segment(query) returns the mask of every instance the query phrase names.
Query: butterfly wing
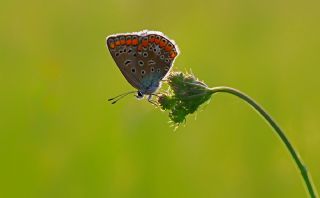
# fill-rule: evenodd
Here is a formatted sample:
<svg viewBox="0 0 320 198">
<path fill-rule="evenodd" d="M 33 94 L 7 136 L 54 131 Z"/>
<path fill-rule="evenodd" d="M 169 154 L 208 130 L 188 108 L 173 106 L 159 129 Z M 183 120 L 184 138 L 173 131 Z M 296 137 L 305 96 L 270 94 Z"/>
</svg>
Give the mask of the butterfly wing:
<svg viewBox="0 0 320 198">
<path fill-rule="evenodd" d="M 107 46 L 110 52 L 110 53 L 118 67 L 122 73 L 123 75 L 130 84 L 137 89 L 141 89 L 141 83 L 136 74 L 138 72 L 136 71 L 137 65 L 137 48 L 139 36 L 137 35 L 115 35 L 107 37 Z"/>
<path fill-rule="evenodd" d="M 145 93 L 149 94 L 154 92 L 157 87 L 152 87 L 159 85 L 159 83 L 168 73 L 172 67 L 173 63 L 179 52 L 177 47 L 174 42 L 170 40 L 160 32 L 143 31 L 135 34 L 117 35 L 108 37 L 107 40 L 108 47 L 111 54 L 117 65 L 127 80 L 132 86 Z"/>
<path fill-rule="evenodd" d="M 140 37 L 140 42 L 137 49 L 138 49 L 137 63 L 138 65 L 138 72 L 141 75 L 136 77 L 143 83 L 143 88 L 147 88 L 152 82 L 149 81 L 159 81 L 163 79 L 168 73 L 172 67 L 175 59 L 178 54 L 177 48 L 173 41 L 172 41 L 167 38 L 161 33 L 148 32 Z"/>
</svg>

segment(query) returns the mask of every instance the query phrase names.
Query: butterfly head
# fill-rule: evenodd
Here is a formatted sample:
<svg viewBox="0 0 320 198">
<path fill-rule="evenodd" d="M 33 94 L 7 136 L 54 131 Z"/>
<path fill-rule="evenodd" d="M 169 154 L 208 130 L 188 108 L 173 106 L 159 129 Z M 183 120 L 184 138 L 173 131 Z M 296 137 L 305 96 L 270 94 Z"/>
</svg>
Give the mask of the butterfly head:
<svg viewBox="0 0 320 198">
<path fill-rule="evenodd" d="M 137 91 L 136 99 L 137 97 L 137 99 L 141 99 L 145 96 L 144 95 L 141 91 Z"/>
</svg>

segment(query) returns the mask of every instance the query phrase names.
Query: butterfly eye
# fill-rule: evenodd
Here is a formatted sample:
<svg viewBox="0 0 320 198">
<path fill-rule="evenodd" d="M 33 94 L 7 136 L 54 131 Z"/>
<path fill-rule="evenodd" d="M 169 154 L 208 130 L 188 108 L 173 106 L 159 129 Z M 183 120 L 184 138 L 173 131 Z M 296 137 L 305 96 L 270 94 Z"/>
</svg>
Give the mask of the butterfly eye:
<svg viewBox="0 0 320 198">
<path fill-rule="evenodd" d="M 143 94 L 139 91 L 137 93 L 137 98 L 143 98 Z"/>
</svg>

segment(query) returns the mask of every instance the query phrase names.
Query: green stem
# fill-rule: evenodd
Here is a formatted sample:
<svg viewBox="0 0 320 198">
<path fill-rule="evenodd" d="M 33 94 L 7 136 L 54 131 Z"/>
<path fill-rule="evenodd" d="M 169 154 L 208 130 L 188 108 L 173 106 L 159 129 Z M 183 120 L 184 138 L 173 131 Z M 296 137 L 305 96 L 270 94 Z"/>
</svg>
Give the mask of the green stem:
<svg viewBox="0 0 320 198">
<path fill-rule="evenodd" d="M 308 191 L 311 198 L 318 198 L 317 193 L 312 182 L 311 176 L 308 174 L 308 170 L 299 156 L 296 150 L 292 145 L 281 128 L 279 126 L 265 110 L 256 102 L 248 96 L 240 91 L 233 88 L 227 87 L 216 87 L 209 89 L 212 94 L 220 92 L 228 93 L 236 96 L 240 98 L 246 102 L 252 107 L 266 120 L 279 136 L 289 151 L 291 155 L 298 167 L 300 171 Z"/>
</svg>

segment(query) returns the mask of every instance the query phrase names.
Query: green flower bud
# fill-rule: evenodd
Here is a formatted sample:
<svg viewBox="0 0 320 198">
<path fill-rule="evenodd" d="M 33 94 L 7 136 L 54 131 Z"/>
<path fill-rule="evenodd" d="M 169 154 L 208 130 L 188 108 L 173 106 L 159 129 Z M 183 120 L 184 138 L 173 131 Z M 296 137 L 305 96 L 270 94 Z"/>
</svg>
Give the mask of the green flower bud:
<svg viewBox="0 0 320 198">
<path fill-rule="evenodd" d="M 167 82 L 169 86 L 169 91 L 167 94 L 163 94 L 158 97 L 158 102 L 163 110 L 169 111 L 169 117 L 171 121 L 175 124 L 179 124 L 185 122 L 186 116 L 193 113 L 198 109 L 200 105 L 207 101 L 211 98 L 212 92 L 210 88 L 205 84 L 197 79 L 193 75 L 187 74 L 180 72 L 172 72 L 168 77 Z"/>
<path fill-rule="evenodd" d="M 161 109 L 165 110 L 169 110 L 173 108 L 173 105 L 174 107 L 176 102 L 175 98 L 172 97 L 172 96 L 164 94 L 161 94 L 158 98 L 158 102 L 160 105 Z"/>
</svg>

